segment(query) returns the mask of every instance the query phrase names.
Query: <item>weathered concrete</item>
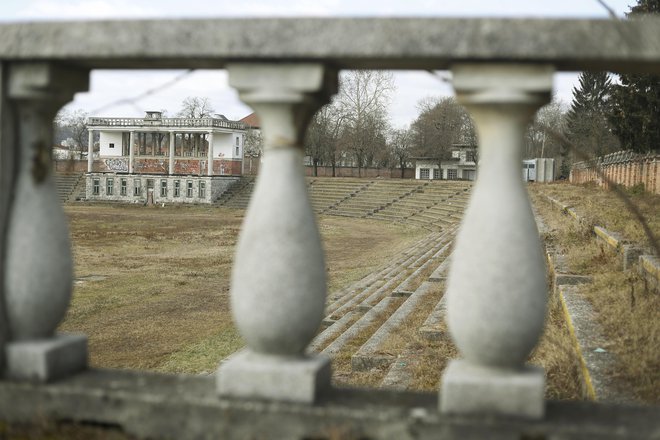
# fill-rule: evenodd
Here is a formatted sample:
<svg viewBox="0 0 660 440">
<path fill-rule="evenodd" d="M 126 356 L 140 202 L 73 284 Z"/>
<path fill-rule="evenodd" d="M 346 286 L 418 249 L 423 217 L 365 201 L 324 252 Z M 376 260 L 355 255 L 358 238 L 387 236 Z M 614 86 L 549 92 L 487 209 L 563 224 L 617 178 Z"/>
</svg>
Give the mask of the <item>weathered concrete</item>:
<svg viewBox="0 0 660 440">
<path fill-rule="evenodd" d="M 368 311 L 358 320 L 347 329 L 321 352 L 332 356 L 340 352 L 346 344 L 359 335 L 369 326 L 383 315 L 385 311 L 396 298 L 391 297 L 384 297 L 381 301 Z"/>
<path fill-rule="evenodd" d="M 582 371 L 584 394 L 590 398 L 600 400 L 620 403 L 633 401 L 629 394 L 616 386 L 612 373 L 615 369 L 616 359 L 614 353 L 609 352 L 609 344 L 589 302 L 584 296 L 580 294 L 576 286 L 560 286 L 559 291 L 561 301 L 564 308 L 569 330 L 576 342 L 576 348 Z"/>
<path fill-rule="evenodd" d="M 525 366 L 518 370 L 485 368 L 471 363 L 465 360 L 452 360 L 443 375 L 440 399 L 440 410 L 446 414 L 483 413 L 501 415 L 511 415 L 536 419 L 543 418 L 545 405 L 544 397 L 545 381 L 543 370 L 537 367 Z"/>
<path fill-rule="evenodd" d="M 67 379 L 46 385 L 0 381 L 0 420 L 14 422 L 54 420 L 119 426 L 128 433 L 142 438 L 187 439 L 243 439 L 250 438 L 300 439 L 344 437 L 397 440 L 430 439 L 464 440 L 540 438 L 570 440 L 600 439 L 605 440 L 654 439 L 660 430 L 658 407 L 598 405 L 587 402 L 548 402 L 545 419 L 534 421 L 510 418 L 481 418 L 440 415 L 437 411 L 438 399 L 434 393 L 389 392 L 377 390 L 331 389 L 314 405 L 254 400 L 237 400 L 219 399 L 215 393 L 212 377 L 156 374 L 114 370 L 90 370 Z"/>
<path fill-rule="evenodd" d="M 62 378 L 82 370 L 86 368 L 88 355 L 87 348 L 87 337 L 83 335 L 58 334 L 54 338 L 8 343 L 6 347 L 7 367 L 7 377 L 13 380 L 40 382 L 46 382 Z"/>
<path fill-rule="evenodd" d="M 437 287 L 436 284 L 425 281 L 404 302 L 362 346 L 351 358 L 351 366 L 354 371 L 362 371 L 389 364 L 393 360 L 392 356 L 379 353 L 379 348 L 382 344 L 390 335 L 394 331 L 415 311 L 417 306 L 431 291 Z"/>
<path fill-rule="evenodd" d="M 426 338 L 432 340 L 437 340 L 442 338 L 444 334 L 440 329 L 440 323 L 445 320 L 446 306 L 446 296 L 443 295 L 418 331 Z"/>
<path fill-rule="evenodd" d="M 643 255 L 639 257 L 639 272 L 644 278 L 647 282 L 650 288 L 656 290 L 660 290 L 660 260 L 657 256 L 647 255 Z"/>
<path fill-rule="evenodd" d="M 305 354 L 305 350 L 319 329 L 323 316 L 326 299 L 326 270 L 319 232 L 309 200 L 302 164 L 305 124 L 336 90 L 338 81 L 337 72 L 320 64 L 233 64 L 228 67 L 230 85 L 238 89 L 241 99 L 255 109 L 260 120 L 264 143 L 264 159 L 241 231 L 232 273 L 231 305 L 234 321 L 249 350 L 244 354 L 220 365 L 218 372 L 218 390 L 221 395 L 312 402 L 319 391 L 327 387 L 330 377 L 329 361 L 325 357 Z"/>
<path fill-rule="evenodd" d="M 320 395 L 330 387 L 331 374 L 330 360 L 327 356 L 299 357 L 266 355 L 245 350 L 223 363 L 217 374 L 217 388 L 220 395 L 227 397 L 236 397 L 246 399 L 260 399 L 309 403 L 315 402 Z"/>
<path fill-rule="evenodd" d="M 479 177 L 475 185 L 456 240 L 447 286 L 447 320 L 452 337 L 470 369 L 459 371 L 459 364 L 453 363 L 445 373 L 441 410 L 516 415 L 519 408 L 523 415 L 541 417 L 543 408 L 543 385 L 535 377 L 544 373 L 531 375 L 524 372 L 523 365 L 542 333 L 546 312 L 547 290 L 545 268 L 540 240 L 528 197 L 520 176 L 520 162 L 524 132 L 535 111 L 550 99 L 553 68 L 549 65 L 458 65 L 452 68 L 454 85 L 459 103 L 464 104 L 473 118 L 479 134 Z M 463 391 L 473 394 L 473 398 L 464 399 L 460 396 Z M 479 402 L 478 395 L 490 395 Z M 506 386 L 511 386 L 511 393 L 507 395 Z M 469 378 L 471 373 L 475 375 L 472 383 Z"/>
<path fill-rule="evenodd" d="M 459 62 L 516 62 L 555 63 L 559 70 L 577 71 L 588 70 L 660 71 L 657 61 L 660 56 L 660 23 L 659 19 L 633 20 L 498 19 L 416 18 L 341 19 L 334 18 L 294 19 L 156 20 L 3 24 L 0 28 L 0 58 L 19 60 L 65 60 L 83 66 L 101 68 L 219 68 L 229 61 L 270 61 L 274 59 L 302 62 L 321 60 L 341 68 L 368 68 L 442 69 Z M 353 44 L 358 38 L 362 44 Z"/>
</svg>

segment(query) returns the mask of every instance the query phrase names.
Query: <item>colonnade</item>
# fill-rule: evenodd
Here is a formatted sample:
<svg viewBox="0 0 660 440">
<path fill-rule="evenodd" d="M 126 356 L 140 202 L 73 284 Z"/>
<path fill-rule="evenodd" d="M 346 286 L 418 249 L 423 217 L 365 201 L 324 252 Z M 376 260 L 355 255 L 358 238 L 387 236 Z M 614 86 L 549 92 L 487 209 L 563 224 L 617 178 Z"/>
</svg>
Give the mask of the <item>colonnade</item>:
<svg viewBox="0 0 660 440">
<path fill-rule="evenodd" d="M 169 133 L 168 156 L 168 174 L 172 176 L 175 172 L 175 159 L 176 131 L 170 129 Z M 206 134 L 207 150 L 207 175 L 213 175 L 213 131 L 209 131 L 205 133 L 194 133 L 197 134 Z M 136 130 L 130 130 L 129 139 L 129 158 L 128 169 L 129 173 L 133 173 L 136 153 Z M 94 130 L 88 129 L 88 154 L 87 173 L 93 172 L 93 158 Z"/>
</svg>

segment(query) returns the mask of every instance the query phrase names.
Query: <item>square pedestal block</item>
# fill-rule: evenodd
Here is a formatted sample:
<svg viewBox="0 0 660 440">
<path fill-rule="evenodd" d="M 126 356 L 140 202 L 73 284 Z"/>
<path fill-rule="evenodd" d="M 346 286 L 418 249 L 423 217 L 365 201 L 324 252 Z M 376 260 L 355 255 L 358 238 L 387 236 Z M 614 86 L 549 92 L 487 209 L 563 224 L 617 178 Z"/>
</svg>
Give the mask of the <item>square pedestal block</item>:
<svg viewBox="0 0 660 440">
<path fill-rule="evenodd" d="M 508 370 L 476 366 L 464 360 L 452 360 L 443 375 L 440 396 L 440 409 L 441 413 L 462 414 L 488 414 L 512 416 L 535 419 L 544 417 L 545 407 L 544 392 L 545 382 L 543 370 L 537 367 L 526 366 L 519 370 Z"/>
<path fill-rule="evenodd" d="M 10 380 L 22 380 L 36 382 L 46 382 L 59 379 L 85 369 L 87 365 L 88 355 L 86 335 L 60 334 L 48 339 L 14 342 L 6 344 L 7 370 L 7 375 Z"/>
<path fill-rule="evenodd" d="M 320 392 L 330 387 L 331 374 L 330 359 L 325 356 L 318 355 L 306 357 L 286 357 L 260 354 L 245 350 L 230 359 L 219 367 L 217 374 L 217 389 L 219 394 L 224 397 L 229 397 L 310 403 L 315 401 Z"/>
</svg>

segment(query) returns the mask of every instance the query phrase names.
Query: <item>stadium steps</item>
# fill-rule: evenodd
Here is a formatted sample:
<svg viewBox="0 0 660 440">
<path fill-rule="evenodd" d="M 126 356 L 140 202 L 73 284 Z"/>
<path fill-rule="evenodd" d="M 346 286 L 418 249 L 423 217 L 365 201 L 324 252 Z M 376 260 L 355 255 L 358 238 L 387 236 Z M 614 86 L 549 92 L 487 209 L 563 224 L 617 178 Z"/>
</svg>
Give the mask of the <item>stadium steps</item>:
<svg viewBox="0 0 660 440">
<path fill-rule="evenodd" d="M 214 203 L 217 206 L 224 206 L 232 208 L 243 209 L 247 208 L 255 183 L 255 178 L 251 176 L 249 177 L 243 176 L 240 180 L 231 186 L 222 194 L 218 197 Z"/>
<path fill-rule="evenodd" d="M 86 197 L 85 193 L 86 181 L 83 173 L 70 173 L 56 172 L 54 176 L 57 194 L 59 199 L 62 203 L 75 201 L 78 200 L 84 200 Z"/>
<path fill-rule="evenodd" d="M 326 310 L 325 327 L 315 338 L 310 345 L 310 351 L 322 352 L 331 356 L 351 357 L 351 370 L 358 371 L 373 368 L 386 368 L 397 356 L 390 353 L 384 357 L 378 350 L 380 345 L 413 311 L 417 310 L 419 301 L 430 294 L 438 295 L 437 290 L 429 289 L 430 274 L 438 271 L 445 262 L 455 235 L 456 228 L 450 228 L 442 232 L 432 232 L 379 271 L 375 271 L 352 285 L 330 296 Z M 420 313 L 430 316 L 439 297 Z M 366 340 L 365 344 L 359 344 L 357 350 L 351 349 L 354 341 Z"/>
</svg>

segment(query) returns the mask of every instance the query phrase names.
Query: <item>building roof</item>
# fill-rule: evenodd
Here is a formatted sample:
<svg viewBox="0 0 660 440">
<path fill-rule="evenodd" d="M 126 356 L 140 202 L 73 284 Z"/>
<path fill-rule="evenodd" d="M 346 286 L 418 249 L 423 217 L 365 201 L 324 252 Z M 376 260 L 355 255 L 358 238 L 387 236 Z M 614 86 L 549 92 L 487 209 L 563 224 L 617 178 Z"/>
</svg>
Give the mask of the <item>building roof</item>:
<svg viewBox="0 0 660 440">
<path fill-rule="evenodd" d="M 256 129 L 260 128 L 260 121 L 257 115 L 254 112 L 250 114 L 239 120 L 239 122 L 241 122 L 245 124 L 251 128 L 256 128 Z"/>
</svg>

